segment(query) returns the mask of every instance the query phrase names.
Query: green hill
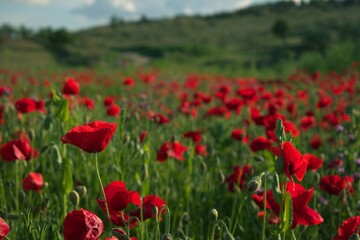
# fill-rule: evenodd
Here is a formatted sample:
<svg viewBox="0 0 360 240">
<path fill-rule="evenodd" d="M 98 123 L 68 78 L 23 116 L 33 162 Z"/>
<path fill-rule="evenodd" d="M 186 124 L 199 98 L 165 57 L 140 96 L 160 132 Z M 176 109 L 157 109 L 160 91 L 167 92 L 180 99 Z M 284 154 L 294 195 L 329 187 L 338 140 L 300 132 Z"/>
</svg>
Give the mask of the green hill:
<svg viewBox="0 0 360 240">
<path fill-rule="evenodd" d="M 296 66 L 328 69 L 334 65 L 341 70 L 352 61 L 360 61 L 359 46 L 360 4 L 356 2 L 313 1 L 296 7 L 292 2 L 281 2 L 257 6 L 229 13 L 224 13 L 208 16 L 180 16 L 170 19 L 154 20 L 146 19 L 136 22 L 120 22 L 116 24 L 92 28 L 74 33 L 74 41 L 62 49 L 45 47 L 38 43 L 28 43 L 18 40 L 8 41 L 2 44 L 2 48 L 1 62 L 6 65 L 12 62 L 22 62 L 16 58 L 37 53 L 47 58 L 46 63 L 55 61 L 72 67 L 83 66 L 99 66 L 114 67 L 132 65 L 142 65 L 150 63 L 159 66 L 179 66 L 202 69 L 251 69 L 255 71 L 270 68 L 292 68 Z M 272 31 L 273 24 L 280 19 L 285 20 L 289 27 L 289 31 L 286 38 L 280 38 L 275 36 Z M 320 66 L 319 62 L 324 61 L 324 66 Z M 338 62 L 340 58 L 342 64 L 333 63 Z M 350 57 L 343 54 L 350 53 Z"/>
</svg>

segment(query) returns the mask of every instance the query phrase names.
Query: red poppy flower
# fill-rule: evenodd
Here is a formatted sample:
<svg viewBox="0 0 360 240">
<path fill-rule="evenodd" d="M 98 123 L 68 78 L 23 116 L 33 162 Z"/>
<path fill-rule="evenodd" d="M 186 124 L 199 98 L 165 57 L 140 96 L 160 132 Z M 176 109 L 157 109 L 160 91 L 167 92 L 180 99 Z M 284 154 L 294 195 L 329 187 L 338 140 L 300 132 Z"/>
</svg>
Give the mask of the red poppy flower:
<svg viewBox="0 0 360 240">
<path fill-rule="evenodd" d="M 310 145 L 313 149 L 317 149 L 322 145 L 322 141 L 319 134 L 315 134 L 311 140 L 310 138 Z"/>
<path fill-rule="evenodd" d="M 162 145 L 157 153 L 157 160 L 160 162 L 164 162 L 169 157 L 182 161 L 184 160 L 184 158 L 182 154 L 189 149 L 185 146 L 181 145 L 181 143 L 180 143 L 176 141 L 172 142 L 166 142 Z"/>
<path fill-rule="evenodd" d="M 192 139 L 194 143 L 198 143 L 201 142 L 201 131 L 199 130 L 197 131 L 189 131 L 185 133 L 184 132 L 184 137 L 189 138 L 191 138 Z"/>
<path fill-rule="evenodd" d="M 353 193 L 354 191 L 354 187 L 353 189 L 352 183 L 354 180 L 352 177 L 346 176 L 343 178 L 337 175 L 331 175 L 327 176 L 324 176 L 320 181 L 320 188 L 324 191 L 330 194 L 334 195 L 338 195 L 340 194 L 342 190 L 346 190 L 348 192 Z"/>
<path fill-rule="evenodd" d="M 1 218 L 0 219 L 0 240 L 3 240 L 10 231 L 10 228 L 6 222 Z"/>
<path fill-rule="evenodd" d="M 339 228 L 338 229 L 337 236 L 334 237 L 333 240 L 348 240 L 354 234 L 355 234 L 358 227 L 360 223 L 360 216 L 353 216 L 343 221 Z M 357 232 L 359 234 L 360 230 L 359 232 Z"/>
<path fill-rule="evenodd" d="M 30 141 L 25 134 L 23 134 L 20 139 L 10 141 L 10 142 L 5 143 L 1 146 L 0 153 L 2 160 L 6 161 L 25 160 L 29 160 L 38 156 L 38 152 L 37 150 L 32 148 L 30 144 Z"/>
<path fill-rule="evenodd" d="M 155 113 L 151 118 L 155 121 L 154 122 L 160 125 L 165 124 L 170 122 L 170 120 L 165 116 L 159 113 Z"/>
<path fill-rule="evenodd" d="M 35 111 L 37 109 L 36 106 L 37 105 L 35 100 L 31 98 L 21 98 L 15 102 L 15 106 L 18 112 L 21 113 L 29 113 Z"/>
<path fill-rule="evenodd" d="M 114 99 L 111 97 L 105 97 L 104 101 L 103 102 L 105 106 L 109 106 L 114 104 Z"/>
<path fill-rule="evenodd" d="M 100 152 L 105 149 L 107 145 L 111 139 L 116 129 L 117 125 L 114 123 L 109 123 L 101 121 L 93 121 L 95 122 L 88 123 L 83 125 L 77 126 L 68 131 L 61 139 L 62 143 L 66 144 L 68 143 L 76 146 L 87 152 L 91 153 Z"/>
<path fill-rule="evenodd" d="M 126 189 L 125 183 L 120 181 L 114 181 L 104 187 L 104 190 L 110 214 L 111 220 L 115 225 L 123 226 L 129 219 L 128 215 L 124 213 L 125 208 L 130 204 L 134 204 L 135 205 L 140 206 L 140 195 L 135 191 L 131 191 Z M 97 201 L 102 210 L 106 213 L 105 201 L 103 200 L 97 199 Z M 131 225 L 132 227 L 136 225 L 136 222 L 132 222 Z M 125 221 L 123 221 L 123 215 Z"/>
<path fill-rule="evenodd" d="M 118 105 L 114 104 L 110 106 L 107 109 L 107 115 L 110 116 L 119 116 L 120 112 L 121 112 L 121 108 Z"/>
<path fill-rule="evenodd" d="M 293 211 L 293 221 L 291 227 L 293 230 L 297 225 L 297 224 L 306 226 L 315 225 L 322 223 L 323 219 L 321 215 L 314 210 L 307 206 L 311 199 L 314 190 L 313 186 L 311 189 L 307 190 L 301 185 L 294 182 L 288 182 L 286 187 L 286 191 L 290 193 L 292 199 Z M 280 205 L 275 200 L 272 193 L 272 189 L 267 192 L 267 199 L 270 206 L 273 211 L 279 216 Z"/>
<path fill-rule="evenodd" d="M 207 147 L 206 145 L 202 144 L 197 144 L 195 147 L 195 152 L 197 155 L 208 156 Z"/>
<path fill-rule="evenodd" d="M 337 158 L 332 161 L 328 163 L 327 168 L 330 169 L 334 169 L 338 168 L 343 165 L 343 161 L 340 159 Z"/>
<path fill-rule="evenodd" d="M 306 153 L 307 154 L 303 154 L 303 161 L 306 161 L 307 163 L 307 169 L 309 170 L 313 170 L 315 171 L 319 169 L 323 164 L 323 160 L 312 154 Z"/>
<path fill-rule="evenodd" d="M 248 137 L 244 135 L 246 134 L 244 132 L 242 129 L 236 128 L 235 130 L 234 128 L 231 134 L 231 137 L 236 140 L 241 141 L 244 143 L 248 143 Z"/>
<path fill-rule="evenodd" d="M 2 86 L 0 86 L 0 97 L 4 96 L 9 95 L 11 94 L 12 90 L 10 87 Z"/>
<path fill-rule="evenodd" d="M 235 190 L 234 186 L 235 184 L 239 186 L 241 190 L 244 190 L 245 188 L 245 179 L 249 177 L 250 177 L 252 170 L 251 166 L 248 164 L 242 167 L 236 166 L 235 166 L 233 170 L 233 174 L 229 176 L 226 177 L 226 182 L 228 183 L 228 187 L 229 191 L 234 192 Z"/>
<path fill-rule="evenodd" d="M 312 116 L 306 116 L 302 118 L 301 121 L 300 129 L 302 130 L 306 130 L 314 126 L 315 126 L 315 118 Z"/>
<path fill-rule="evenodd" d="M 123 81 L 123 85 L 131 87 L 135 85 L 135 82 L 133 78 L 129 77 L 125 78 Z"/>
<path fill-rule="evenodd" d="M 209 116 L 218 116 L 226 118 L 229 118 L 231 116 L 231 112 L 226 108 L 228 107 L 222 106 L 218 107 L 215 107 L 208 109 L 206 115 Z"/>
<path fill-rule="evenodd" d="M 162 207 L 166 206 L 166 204 L 164 200 L 159 197 L 155 195 L 147 195 L 143 200 L 142 208 L 143 214 L 143 221 L 147 220 L 145 219 L 153 218 L 155 217 L 154 213 L 154 209 L 156 206 L 158 210 L 160 215 L 162 215 L 166 210 Z M 137 217 L 139 219 L 141 219 L 141 216 L 140 209 L 138 209 L 134 211 L 129 215 Z"/>
<path fill-rule="evenodd" d="M 83 103 L 87 108 L 91 110 L 94 109 L 95 105 L 94 101 L 93 100 L 89 98 L 85 98 L 83 101 Z"/>
<path fill-rule="evenodd" d="M 148 131 L 144 131 L 140 133 L 139 138 L 140 143 L 143 143 L 148 134 Z"/>
<path fill-rule="evenodd" d="M 252 194 L 251 197 L 254 202 L 258 205 L 260 209 L 263 209 L 264 207 L 264 193 L 262 190 L 261 192 Z M 267 201 L 266 204 L 266 208 L 269 209 L 270 209 L 270 206 Z"/>
<path fill-rule="evenodd" d="M 102 233 L 104 229 L 103 223 L 99 217 L 93 213 L 87 210 L 81 208 L 80 210 L 75 210 L 67 214 L 67 215 L 64 221 L 63 230 L 64 240 L 97 240 Z"/>
<path fill-rule="evenodd" d="M 305 161 L 302 157 L 301 153 L 294 147 L 292 143 L 288 142 L 284 142 L 282 146 L 282 157 L 284 165 L 284 172 L 286 176 L 290 179 L 292 179 L 292 175 L 294 175 L 301 182 L 306 172 L 307 166 L 307 161 Z"/>
<path fill-rule="evenodd" d="M 79 93 L 80 87 L 79 89 L 79 84 L 74 78 L 70 77 L 68 77 L 63 87 L 62 93 L 65 95 L 76 95 Z"/>
<path fill-rule="evenodd" d="M 271 146 L 271 142 L 267 138 L 263 136 L 259 136 L 251 142 L 250 147 L 251 151 L 256 152 L 266 149 L 269 149 Z"/>
<path fill-rule="evenodd" d="M 318 102 L 316 106 L 318 107 L 316 108 L 324 108 L 330 105 L 331 105 L 332 101 L 332 98 L 329 97 L 324 95 L 323 97 L 322 95 Z"/>
<path fill-rule="evenodd" d="M 22 184 L 23 190 L 26 191 L 32 190 L 33 191 L 39 192 L 42 190 L 43 186 L 43 177 L 41 173 L 31 172 L 23 179 Z"/>
</svg>

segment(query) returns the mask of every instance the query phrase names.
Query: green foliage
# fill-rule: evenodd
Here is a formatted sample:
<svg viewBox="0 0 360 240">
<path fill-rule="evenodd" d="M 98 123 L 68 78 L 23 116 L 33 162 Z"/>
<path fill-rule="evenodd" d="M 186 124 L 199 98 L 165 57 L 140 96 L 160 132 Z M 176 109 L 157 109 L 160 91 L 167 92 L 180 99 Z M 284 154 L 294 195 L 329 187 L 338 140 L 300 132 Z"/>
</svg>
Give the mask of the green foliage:
<svg viewBox="0 0 360 240">
<path fill-rule="evenodd" d="M 290 27 L 289 22 L 284 19 L 279 19 L 274 22 L 272 29 L 273 34 L 278 37 L 284 39 L 287 37 L 288 33 L 289 33 Z"/>
</svg>

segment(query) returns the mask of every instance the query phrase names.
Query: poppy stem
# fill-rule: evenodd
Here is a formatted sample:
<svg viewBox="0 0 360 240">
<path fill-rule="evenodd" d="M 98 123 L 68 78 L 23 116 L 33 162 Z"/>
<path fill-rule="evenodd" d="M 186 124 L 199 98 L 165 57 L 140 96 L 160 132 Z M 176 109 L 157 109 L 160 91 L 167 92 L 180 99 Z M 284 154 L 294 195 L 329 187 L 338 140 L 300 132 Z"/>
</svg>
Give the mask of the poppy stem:
<svg viewBox="0 0 360 240">
<path fill-rule="evenodd" d="M 265 240 L 266 236 L 265 238 L 266 233 L 265 228 L 266 230 L 266 224 L 267 210 L 266 206 L 267 202 L 267 190 L 266 173 L 264 176 L 264 182 L 263 199 L 264 208 L 263 206 L 264 215 L 263 218 L 262 236 L 262 240 Z"/>
<path fill-rule="evenodd" d="M 106 196 L 104 190 L 103 184 L 100 176 L 98 165 L 98 160 L 97 153 L 95 153 L 95 159 L 96 171 L 98 179 L 100 183 L 101 188 L 103 196 L 106 209 L 107 215 L 110 221 L 111 221 L 110 214 L 107 202 Z"/>
<path fill-rule="evenodd" d="M 233 230 L 231 231 L 231 235 L 234 235 L 235 231 L 236 230 L 239 218 L 242 208 L 242 207 L 244 203 L 247 199 L 248 198 L 248 194 L 247 192 L 243 200 L 241 201 L 238 211 L 235 222 Z"/>
</svg>

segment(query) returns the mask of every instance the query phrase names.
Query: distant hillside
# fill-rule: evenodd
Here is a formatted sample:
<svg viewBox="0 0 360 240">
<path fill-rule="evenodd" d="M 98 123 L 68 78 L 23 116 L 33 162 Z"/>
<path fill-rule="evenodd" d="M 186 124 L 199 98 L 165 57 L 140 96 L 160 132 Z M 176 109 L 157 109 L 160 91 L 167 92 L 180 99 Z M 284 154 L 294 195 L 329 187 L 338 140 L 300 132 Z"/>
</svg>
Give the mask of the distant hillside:
<svg viewBox="0 0 360 240">
<path fill-rule="evenodd" d="M 348 57 L 347 61 L 360 59 L 350 59 L 359 57 L 360 15 L 360 5 L 358 1 L 334 2 L 313 1 L 308 4 L 296 6 L 291 2 L 279 2 L 275 4 L 267 4 L 229 13 L 225 13 L 208 16 L 181 16 L 170 19 L 156 20 L 142 19 L 142 21 L 129 23 L 123 22 L 114 23 L 107 26 L 97 27 L 75 33 L 75 40 L 60 51 L 52 51 L 55 60 L 71 66 L 88 66 L 101 64 L 107 66 L 121 66 L 134 63 L 139 64 L 153 63 L 166 64 L 170 62 L 178 64 L 188 64 L 199 67 L 232 68 L 252 68 L 259 69 L 270 67 L 290 61 L 305 64 L 310 64 L 313 58 L 321 59 L 329 55 L 344 51 L 352 51 L 353 56 Z M 273 34 L 272 28 L 275 22 L 280 19 L 289 25 L 289 30 L 286 37 L 280 38 Z M 7 57 L 13 52 L 25 51 L 19 47 L 15 42 L 3 44 L 2 50 L 6 49 Z M 21 47 L 24 42 L 18 41 Z M 43 51 L 49 51 L 48 47 Z"/>
</svg>

